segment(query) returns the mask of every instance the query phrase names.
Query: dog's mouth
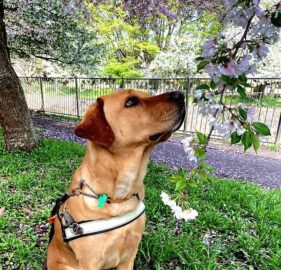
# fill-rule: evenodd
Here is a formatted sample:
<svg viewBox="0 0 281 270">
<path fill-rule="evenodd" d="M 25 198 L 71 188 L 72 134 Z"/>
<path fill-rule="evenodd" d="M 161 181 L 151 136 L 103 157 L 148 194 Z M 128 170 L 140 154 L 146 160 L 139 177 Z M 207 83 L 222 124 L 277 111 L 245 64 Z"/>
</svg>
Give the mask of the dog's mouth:
<svg viewBox="0 0 281 270">
<path fill-rule="evenodd" d="M 176 121 L 175 122 L 172 126 L 172 127 L 165 131 L 156 133 L 156 134 L 149 136 L 149 140 L 153 142 L 154 142 L 160 139 L 160 138 L 165 140 L 166 136 L 168 138 L 174 132 L 180 128 L 185 118 L 185 110 L 183 110 Z"/>
<path fill-rule="evenodd" d="M 175 123 L 172 129 L 172 132 L 174 132 L 180 128 L 185 118 L 185 109 L 183 109 L 177 120 L 176 122 L 175 120 Z"/>
<path fill-rule="evenodd" d="M 161 136 L 162 138 L 162 134 L 163 135 L 167 132 L 159 132 L 161 133 L 157 133 L 153 135 L 149 136 L 149 140 L 155 142 L 153 141 L 157 141 Z"/>
</svg>

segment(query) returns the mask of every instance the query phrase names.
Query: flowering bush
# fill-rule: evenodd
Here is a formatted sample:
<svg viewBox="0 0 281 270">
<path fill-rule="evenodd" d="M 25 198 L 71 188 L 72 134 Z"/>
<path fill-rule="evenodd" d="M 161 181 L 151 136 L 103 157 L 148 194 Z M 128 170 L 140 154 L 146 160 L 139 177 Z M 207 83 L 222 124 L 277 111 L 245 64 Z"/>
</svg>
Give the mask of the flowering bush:
<svg viewBox="0 0 281 270">
<path fill-rule="evenodd" d="M 205 116 L 209 116 L 210 131 L 207 135 L 197 132 L 198 143 L 195 147 L 191 147 L 192 138 L 185 139 L 183 142 L 184 149 L 191 161 L 195 161 L 199 164 L 189 173 L 179 172 L 171 178 L 176 184 L 176 190 L 180 195 L 185 196 L 184 190 L 188 187 L 190 183 L 196 184 L 197 176 L 208 178 L 208 173 L 211 169 L 207 166 L 205 161 L 206 153 L 206 147 L 214 130 L 223 135 L 230 138 L 232 144 L 242 143 L 245 151 L 252 146 L 256 152 L 260 145 L 260 136 L 270 136 L 270 129 L 265 124 L 258 122 L 253 122 L 255 111 L 255 107 L 247 107 L 244 103 L 234 107 L 223 103 L 223 96 L 228 91 L 232 92 L 236 91 L 243 99 L 247 98 L 247 89 L 251 88 L 247 78 L 248 74 L 252 74 L 256 71 L 256 66 L 253 60 L 261 60 L 265 58 L 269 51 L 268 46 L 278 40 L 281 23 L 281 2 L 277 2 L 272 6 L 262 8 L 259 0 L 226 0 L 227 14 L 221 19 L 225 30 L 219 33 L 214 37 L 210 38 L 203 44 L 202 49 L 201 56 L 196 59 L 201 62 L 197 65 L 197 71 L 204 70 L 210 76 L 211 80 L 209 84 L 202 84 L 197 87 L 194 95 L 195 101 L 199 107 L 199 113 Z M 167 198 L 162 196 L 163 201 L 167 203 Z"/>
<path fill-rule="evenodd" d="M 163 51 L 159 53 L 156 57 L 150 64 L 146 73 L 146 76 L 151 77 L 183 77 L 187 75 L 194 75 L 196 72 L 196 53 L 194 49 L 195 48 L 199 47 L 200 42 L 198 38 L 183 35 L 185 36 L 177 37 L 172 42 L 168 51 Z"/>
</svg>

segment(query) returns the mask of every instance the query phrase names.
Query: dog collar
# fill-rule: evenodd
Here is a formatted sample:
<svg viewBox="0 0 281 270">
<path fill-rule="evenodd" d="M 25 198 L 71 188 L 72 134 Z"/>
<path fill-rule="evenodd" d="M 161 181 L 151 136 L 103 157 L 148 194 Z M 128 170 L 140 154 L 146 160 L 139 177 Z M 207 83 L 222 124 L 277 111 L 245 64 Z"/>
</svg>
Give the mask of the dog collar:
<svg viewBox="0 0 281 270">
<path fill-rule="evenodd" d="M 139 195 L 137 193 L 135 194 L 131 194 L 131 196 L 123 198 L 118 198 L 114 199 L 108 196 L 108 194 L 100 194 L 96 193 L 93 189 L 84 179 L 80 179 L 78 187 L 73 189 L 70 193 L 67 194 L 68 197 L 78 196 L 81 195 L 89 197 L 98 200 L 98 207 L 101 208 L 107 203 L 121 203 L 126 201 L 130 199 L 135 196 L 139 199 Z M 83 191 L 83 187 L 86 187 L 90 192 L 91 193 L 87 193 Z"/>
<path fill-rule="evenodd" d="M 141 216 L 145 212 L 145 207 L 144 202 L 140 201 L 136 208 L 132 211 L 125 214 L 121 216 L 113 217 L 108 219 L 96 220 L 77 222 L 73 222 L 69 221 L 67 225 L 63 225 L 61 221 L 61 224 L 64 242 L 68 242 L 75 239 L 82 237 L 103 233 L 114 230 L 129 224 Z M 67 218 L 64 216 L 65 220 Z"/>
</svg>

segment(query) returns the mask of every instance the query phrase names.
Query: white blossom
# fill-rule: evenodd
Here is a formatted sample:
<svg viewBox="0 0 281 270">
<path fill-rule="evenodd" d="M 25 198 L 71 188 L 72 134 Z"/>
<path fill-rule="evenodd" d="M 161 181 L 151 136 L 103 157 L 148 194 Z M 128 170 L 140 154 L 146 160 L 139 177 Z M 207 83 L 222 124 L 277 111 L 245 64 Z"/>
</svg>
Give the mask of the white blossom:
<svg viewBox="0 0 281 270">
<path fill-rule="evenodd" d="M 217 124 L 217 119 L 215 117 L 211 117 L 208 121 L 208 122 L 211 127 Z"/>
<path fill-rule="evenodd" d="M 198 101 L 202 96 L 202 90 L 198 89 L 199 90 L 195 90 L 194 92 L 194 96 Z"/>
<path fill-rule="evenodd" d="M 199 113 L 204 116 L 207 116 L 210 112 L 211 114 L 211 109 L 210 104 L 206 103 L 203 103 L 199 104 Z"/>
<path fill-rule="evenodd" d="M 174 200 L 171 200 L 168 194 L 162 191 L 161 192 L 160 197 L 165 205 L 169 206 L 174 215 L 176 219 L 180 220 L 182 219 L 186 221 L 195 219 L 198 215 L 198 212 L 195 210 L 191 208 L 184 210 L 179 206 L 178 206 Z"/>
<path fill-rule="evenodd" d="M 237 127 L 236 131 L 238 136 L 241 136 L 246 130 L 241 126 L 240 122 L 237 123 Z"/>
<path fill-rule="evenodd" d="M 205 98 L 209 100 L 209 102 L 211 102 L 215 100 L 215 95 L 213 93 L 209 92 L 208 91 L 205 95 Z"/>
</svg>

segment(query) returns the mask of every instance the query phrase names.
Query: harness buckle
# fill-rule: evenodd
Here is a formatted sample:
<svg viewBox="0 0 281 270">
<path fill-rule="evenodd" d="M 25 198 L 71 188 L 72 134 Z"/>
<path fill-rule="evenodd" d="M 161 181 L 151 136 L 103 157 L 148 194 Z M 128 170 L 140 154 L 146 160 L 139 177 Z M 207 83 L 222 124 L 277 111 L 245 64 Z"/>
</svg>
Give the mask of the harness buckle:
<svg viewBox="0 0 281 270">
<path fill-rule="evenodd" d="M 72 192 L 73 195 L 75 196 L 79 196 L 81 194 L 81 190 L 79 189 L 74 189 Z"/>
<path fill-rule="evenodd" d="M 80 225 L 76 223 L 72 223 L 72 224 L 68 226 L 70 227 L 72 232 L 76 235 L 84 234 L 83 233 L 83 229 Z"/>
</svg>

